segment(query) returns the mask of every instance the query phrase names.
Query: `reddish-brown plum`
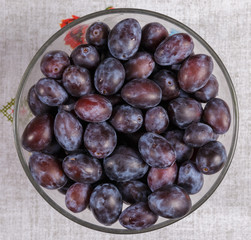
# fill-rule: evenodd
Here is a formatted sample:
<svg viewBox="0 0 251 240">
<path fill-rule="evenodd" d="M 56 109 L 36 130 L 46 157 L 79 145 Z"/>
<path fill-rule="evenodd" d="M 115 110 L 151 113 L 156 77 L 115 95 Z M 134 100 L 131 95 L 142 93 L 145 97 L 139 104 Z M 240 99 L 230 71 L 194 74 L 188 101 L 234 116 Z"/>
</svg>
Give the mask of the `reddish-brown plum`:
<svg viewBox="0 0 251 240">
<path fill-rule="evenodd" d="M 77 182 L 84 183 L 94 183 L 98 181 L 101 177 L 102 173 L 102 168 L 100 163 L 97 159 L 90 157 L 85 154 L 79 153 L 75 154 L 71 154 L 66 157 L 63 162 L 63 168 L 66 175 L 71 179 Z"/>
<path fill-rule="evenodd" d="M 219 84 L 215 76 L 212 74 L 209 79 L 205 86 L 201 88 L 195 92 L 194 91 L 194 96 L 198 101 L 203 102 L 207 102 L 213 98 L 217 96 L 219 87 Z"/>
<path fill-rule="evenodd" d="M 91 155 L 99 159 L 104 158 L 108 156 L 112 153 L 116 146 L 117 142 L 117 136 L 115 131 L 111 125 L 110 126 L 107 122 L 104 122 L 100 123 L 89 123 L 86 128 L 84 135 L 84 143 L 86 148 Z"/>
<path fill-rule="evenodd" d="M 177 183 L 178 185 L 186 190 L 188 194 L 194 194 L 198 193 L 201 189 L 203 185 L 204 181 L 203 175 L 197 168 L 195 164 L 189 161 L 187 161 L 180 166 L 179 171 Z"/>
<path fill-rule="evenodd" d="M 118 190 L 114 185 L 109 183 L 105 183 L 97 186 L 92 193 L 90 199 L 90 208 L 96 219 L 101 223 L 107 226 L 112 224 L 116 222 L 118 219 L 122 209 L 122 197 Z"/>
<path fill-rule="evenodd" d="M 129 80 L 137 78 L 146 78 L 151 75 L 152 72 L 155 66 L 155 63 L 153 58 L 152 55 L 146 52 L 137 52 L 134 56 L 129 59 L 124 65 L 126 74 L 126 79 Z"/>
<path fill-rule="evenodd" d="M 181 217 L 188 213 L 191 208 L 192 205 L 191 200 L 189 196 L 185 190 L 177 186 L 169 186 L 162 190 L 158 190 L 152 193 L 148 198 L 148 204 L 150 209 L 156 214 L 163 217 L 173 219 Z"/>
<path fill-rule="evenodd" d="M 199 170 L 204 174 L 208 175 L 213 174 L 221 170 L 225 163 L 227 159 L 227 154 L 225 148 L 222 143 L 221 143 L 217 141 L 213 141 L 206 144 L 200 148 L 199 149 L 196 156 L 196 165 Z"/>
<path fill-rule="evenodd" d="M 141 202 L 130 206 L 123 211 L 120 216 L 119 219 L 120 224 L 124 227 L 131 230 L 139 230 L 143 229 L 148 228 L 154 224 L 157 220 L 158 219 L 158 215 L 154 214 L 149 208 L 147 203 Z"/>
<path fill-rule="evenodd" d="M 55 50 L 53 51 L 47 52 L 43 57 L 41 61 L 40 66 L 41 71 L 45 76 L 49 78 L 60 79 L 66 67 L 68 67 L 70 64 L 70 60 L 68 54 L 63 51 Z"/>
<path fill-rule="evenodd" d="M 121 153 L 115 153 L 109 157 L 104 159 L 103 164 L 106 175 L 112 180 L 119 182 L 123 182 L 128 181 L 135 180 L 139 179 L 144 176 L 148 169 L 148 165 L 138 156 L 119 154 Z"/>
<path fill-rule="evenodd" d="M 121 91 L 121 97 L 129 104 L 134 107 L 142 108 L 143 109 L 150 108 L 156 106 L 160 103 L 162 95 L 162 93 L 161 89 L 154 81 L 147 79 L 134 79 L 129 82 L 125 85 L 124 86 Z"/>
<path fill-rule="evenodd" d="M 160 87 L 162 91 L 162 100 L 167 101 L 165 100 L 170 100 L 179 97 L 180 93 L 180 89 L 178 85 L 177 79 L 174 73 L 168 70 L 162 69 L 164 70 L 161 70 L 154 75 L 153 79 Z"/>
<path fill-rule="evenodd" d="M 122 86 L 124 82 L 125 76 L 125 70 L 123 66 L 120 62 L 120 61 L 114 58 L 107 58 L 100 63 L 95 72 L 94 81 L 95 88 L 96 88 L 98 92 L 104 95 L 111 95 L 117 93 L 118 91 Z"/>
<path fill-rule="evenodd" d="M 112 117 L 110 118 L 110 122 L 115 129 L 120 132 L 127 133 L 133 133 L 139 130 L 141 127 L 143 123 L 143 117 L 142 112 L 141 110 L 128 105 L 122 105 L 115 107 Z"/>
<path fill-rule="evenodd" d="M 64 87 L 67 91 L 70 94 L 75 97 L 80 97 L 89 93 L 92 91 L 91 77 L 89 71 L 85 68 L 77 66 L 72 65 L 68 67 L 67 67 L 63 74 L 62 82 Z"/>
<path fill-rule="evenodd" d="M 219 98 L 214 98 L 207 103 L 204 109 L 203 116 L 203 121 L 209 125 L 211 126 L 215 133 L 219 134 L 223 134 L 227 132 L 230 126 L 231 122 L 231 116 L 229 108 L 226 102 L 223 100 Z"/>
<path fill-rule="evenodd" d="M 100 56 L 96 48 L 93 46 L 89 44 L 82 44 L 78 46 L 72 51 L 71 56 L 70 56 L 74 64 L 75 65 L 89 69 L 93 69 L 97 67 L 100 61 Z"/>
<path fill-rule="evenodd" d="M 112 180 L 118 182 L 123 182 L 127 181 L 136 180 L 143 177 L 146 173 L 148 169 L 148 166 L 141 158 L 132 156 L 133 155 L 127 155 L 116 153 L 105 159 L 103 163 L 106 175 Z"/>
<path fill-rule="evenodd" d="M 85 121 L 90 122 L 101 122 L 105 121 L 110 118 L 112 111 L 112 105 L 110 101 L 104 97 L 100 95 L 96 94 L 90 94 L 82 97 L 76 102 L 75 107 L 75 112 L 79 118 L 80 118 Z"/>
<path fill-rule="evenodd" d="M 193 52 L 194 44 L 192 39 L 188 34 L 184 33 L 177 33 L 167 38 L 160 43 L 157 48 L 154 54 L 154 58 L 156 62 L 157 63 L 162 66 L 167 66 L 179 63 L 185 59 Z"/>
<path fill-rule="evenodd" d="M 81 212 L 86 209 L 89 203 L 91 192 L 92 194 L 92 189 L 91 185 L 83 183 L 75 183 L 68 189 L 66 193 L 65 200 L 66 207 L 70 210 L 75 213 L 77 213 Z"/>
<path fill-rule="evenodd" d="M 66 184 L 67 180 L 67 178 L 64 173 L 62 169 L 60 161 L 59 161 L 53 157 L 53 156 L 38 152 L 33 152 L 29 160 L 29 167 L 32 176 L 37 183 L 43 187 L 49 189 L 56 189 L 60 188 Z"/>
<path fill-rule="evenodd" d="M 154 52 L 158 46 L 163 40 L 169 36 L 167 29 L 161 24 L 157 22 L 153 22 L 145 25 L 142 29 L 142 35 L 141 44 L 143 47 L 144 48 L 150 52 Z"/>
<path fill-rule="evenodd" d="M 192 123 L 186 128 L 183 139 L 186 145 L 193 147 L 200 147 L 211 141 L 217 140 L 216 139 L 216 135 L 213 131 L 213 130 L 209 125 L 202 123 Z"/>
<path fill-rule="evenodd" d="M 140 44 L 141 38 L 141 28 L 139 23 L 136 19 L 130 18 L 128 18 L 123 20 L 116 24 L 110 32 L 108 38 L 108 47 L 110 51 L 111 54 L 116 58 L 120 60 L 127 60 L 135 54 L 138 50 Z"/>
<path fill-rule="evenodd" d="M 43 114 L 49 112 L 51 108 L 46 104 L 40 101 L 36 93 L 35 89 L 35 85 L 31 87 L 28 93 L 27 100 L 29 107 L 32 112 L 35 116 Z"/>
<path fill-rule="evenodd" d="M 53 139 L 53 118 L 51 115 L 47 114 L 42 114 L 44 115 L 39 115 L 32 119 L 25 128 L 21 138 L 21 140 L 23 148 L 30 152 L 33 151 L 41 151 L 45 149 L 45 148 L 49 146 Z"/>
<path fill-rule="evenodd" d="M 156 190 L 173 184 L 176 179 L 178 170 L 177 164 L 175 162 L 173 165 L 167 168 L 159 169 L 161 168 L 151 168 L 149 172 L 147 177 L 147 181 L 148 185 L 152 192 L 156 191 Z"/>
<path fill-rule="evenodd" d="M 190 57 L 185 61 L 184 62 L 181 67 L 178 74 L 178 78 L 179 86 L 185 91 L 191 93 L 189 92 L 194 92 L 198 90 L 206 85 L 212 73 L 213 69 L 213 61 L 211 57 L 207 55 L 203 54 L 198 54 Z"/>
<path fill-rule="evenodd" d="M 186 128 L 187 126 L 194 122 L 199 122 L 201 118 L 202 112 L 202 107 L 200 103 L 195 100 L 191 98 L 184 98 L 178 97 L 180 98 L 173 99 L 168 105 L 168 115 L 173 124 L 177 126 L 182 129 Z"/>
<path fill-rule="evenodd" d="M 61 85 L 56 81 L 52 79 L 46 78 L 42 78 L 36 83 L 35 88 L 36 93 L 40 101 L 50 106 L 58 106 L 64 103 L 68 99 L 68 95 L 67 93 Z"/>
<path fill-rule="evenodd" d="M 175 162 L 176 158 L 175 152 L 171 145 L 169 144 L 165 138 L 160 135 L 153 133 L 148 132 L 144 134 L 144 135 L 140 137 L 138 144 L 139 151 L 144 160 L 149 166 L 157 168 L 166 168 L 170 166 Z"/>
<path fill-rule="evenodd" d="M 54 125 L 54 133 L 56 138 L 58 142 L 65 150 L 69 151 L 73 151 L 79 148 L 80 147 L 83 133 L 83 128 L 81 124 L 77 118 L 72 114 L 68 112 L 62 110 L 57 113 L 57 114 L 55 118 Z"/>
<path fill-rule="evenodd" d="M 122 196 L 124 202 L 129 203 L 127 204 L 132 204 L 140 202 L 147 202 L 148 198 L 148 196 L 151 192 L 147 185 L 142 182 L 137 180 L 132 180 L 134 181 L 121 182 L 117 184 L 119 190 Z"/>
<path fill-rule="evenodd" d="M 106 46 L 109 32 L 110 32 L 110 28 L 109 27 L 106 23 L 102 22 L 93 22 L 95 23 L 91 24 L 87 30 L 87 31 L 85 36 L 88 43 L 100 48 Z"/>
<path fill-rule="evenodd" d="M 169 122 L 169 118 L 166 111 L 163 107 L 159 106 L 157 106 L 155 107 L 150 109 L 146 112 L 145 117 L 145 125 L 146 131 L 151 132 L 157 133 L 158 134 L 162 133 L 167 129 Z"/>
</svg>

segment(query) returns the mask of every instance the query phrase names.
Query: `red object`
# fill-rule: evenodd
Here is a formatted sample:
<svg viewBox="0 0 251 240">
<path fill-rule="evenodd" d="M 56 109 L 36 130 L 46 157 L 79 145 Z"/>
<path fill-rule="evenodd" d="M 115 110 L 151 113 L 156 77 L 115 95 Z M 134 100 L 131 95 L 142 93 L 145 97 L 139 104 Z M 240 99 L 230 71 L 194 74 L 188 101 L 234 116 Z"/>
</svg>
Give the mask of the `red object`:
<svg viewBox="0 0 251 240">
<path fill-rule="evenodd" d="M 72 18 L 65 19 L 61 20 L 60 27 L 62 28 L 80 17 L 73 15 L 72 14 Z"/>
<path fill-rule="evenodd" d="M 67 34 L 64 39 L 66 45 L 70 45 L 72 49 L 80 45 L 81 44 L 86 44 L 87 42 L 85 37 L 86 31 L 88 27 L 88 25 L 79 25 L 70 30 Z"/>
<path fill-rule="evenodd" d="M 72 49 L 73 48 L 74 48 L 81 44 L 85 44 L 87 43 L 86 41 L 85 34 L 88 27 L 88 25 L 84 24 L 83 25 L 79 25 L 75 27 L 68 31 L 68 32 L 64 39 L 66 45 L 70 45 Z M 60 24 L 61 29 L 62 28 L 80 17 L 73 15 L 72 14 L 72 18 L 67 19 L 63 19 Z"/>
<path fill-rule="evenodd" d="M 115 8 L 112 6 L 107 7 L 105 10 L 110 10 Z"/>
</svg>

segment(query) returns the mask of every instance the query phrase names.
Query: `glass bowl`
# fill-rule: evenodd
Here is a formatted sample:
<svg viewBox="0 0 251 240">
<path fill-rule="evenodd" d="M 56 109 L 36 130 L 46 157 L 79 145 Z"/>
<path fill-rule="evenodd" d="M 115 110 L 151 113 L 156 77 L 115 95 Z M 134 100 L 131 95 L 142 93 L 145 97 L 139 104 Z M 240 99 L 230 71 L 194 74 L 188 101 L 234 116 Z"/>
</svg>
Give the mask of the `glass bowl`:
<svg viewBox="0 0 251 240">
<path fill-rule="evenodd" d="M 213 193 L 219 185 L 224 177 L 229 167 L 234 154 L 237 141 L 238 127 L 238 111 L 237 100 L 233 84 L 227 71 L 223 63 L 214 51 L 201 37 L 188 27 L 174 19 L 164 15 L 155 12 L 139 9 L 115 9 L 108 10 L 96 12 L 80 18 L 66 26 L 57 32 L 40 48 L 31 61 L 24 74 L 21 81 L 17 92 L 14 113 L 14 131 L 16 148 L 23 168 L 27 176 L 35 188 L 39 193 L 52 207 L 71 220 L 83 226 L 96 230 L 110 233 L 125 234 L 139 233 L 151 231 L 167 226 L 181 219 L 168 220 L 160 217 L 156 224 L 146 229 L 138 231 L 127 230 L 121 226 L 118 222 L 110 226 L 104 226 L 97 222 L 91 212 L 87 209 L 81 213 L 75 214 L 69 211 L 65 206 L 64 199 L 64 195 L 55 190 L 54 191 L 45 189 L 39 186 L 32 177 L 28 167 L 28 161 L 30 153 L 24 150 L 21 145 L 21 136 L 26 125 L 33 117 L 27 103 L 27 94 L 31 86 L 43 76 L 40 70 L 40 61 L 44 53 L 50 50 L 62 50 L 70 54 L 73 46 L 68 45 L 69 40 L 69 36 L 77 41 L 79 40 L 78 29 L 82 29 L 87 26 L 96 21 L 103 21 L 112 28 L 116 23 L 125 18 L 133 18 L 137 19 L 142 27 L 149 22 L 159 22 L 167 28 L 170 34 L 181 32 L 187 33 L 193 38 L 195 47 L 194 53 L 202 53 L 212 56 L 214 63 L 214 74 L 218 79 L 220 88 L 218 96 L 226 101 L 229 106 L 231 114 L 231 125 L 229 131 L 218 139 L 224 144 L 229 158 L 221 171 L 213 175 L 208 176 L 204 174 L 204 185 L 201 191 L 194 195 L 190 195 L 192 200 L 192 207 L 190 211 L 187 215 L 191 213 L 204 203 Z"/>
</svg>

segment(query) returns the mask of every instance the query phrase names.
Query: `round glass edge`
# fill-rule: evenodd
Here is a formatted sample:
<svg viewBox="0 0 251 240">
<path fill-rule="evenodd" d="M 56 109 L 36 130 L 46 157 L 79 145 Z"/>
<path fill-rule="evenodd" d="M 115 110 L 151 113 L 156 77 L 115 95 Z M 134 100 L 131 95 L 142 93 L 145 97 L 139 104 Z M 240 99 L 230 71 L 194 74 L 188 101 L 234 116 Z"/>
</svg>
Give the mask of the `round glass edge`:
<svg viewBox="0 0 251 240">
<path fill-rule="evenodd" d="M 21 164 L 27 176 L 32 184 L 41 196 L 55 209 L 69 219 L 81 225 L 101 232 L 117 234 L 133 234 L 149 232 L 155 230 L 168 226 L 182 219 L 190 214 L 202 205 L 213 193 L 217 188 L 225 176 L 232 161 L 237 143 L 239 124 L 239 117 L 237 96 L 230 76 L 221 60 L 214 50 L 208 45 L 206 41 L 190 28 L 182 23 L 168 16 L 152 11 L 142 9 L 126 8 L 118 8 L 116 9 L 99 11 L 94 13 L 89 14 L 78 19 L 67 25 L 58 31 L 47 40 L 37 52 L 29 64 L 23 75 L 17 91 L 14 109 L 14 119 L 13 128 L 15 144 Z M 188 214 L 180 218 L 166 221 L 152 226 L 146 229 L 140 230 L 117 229 L 98 226 L 79 219 L 72 215 L 62 208 L 47 195 L 43 190 L 35 181 L 31 175 L 28 166 L 25 161 L 21 149 L 22 147 L 18 141 L 19 137 L 18 130 L 17 132 L 18 127 L 17 114 L 19 110 L 19 105 L 20 97 L 24 83 L 25 83 L 30 72 L 35 63 L 44 52 L 49 45 L 62 34 L 76 25 L 82 22 L 98 16 L 105 15 L 115 14 L 118 13 L 138 13 L 153 16 L 170 22 L 184 29 L 195 38 L 208 50 L 220 67 L 227 81 L 233 102 L 233 110 L 232 123 L 235 127 L 234 129 L 230 152 L 229 152 L 227 161 L 219 176 L 214 184 L 204 196 L 193 206 Z"/>
</svg>

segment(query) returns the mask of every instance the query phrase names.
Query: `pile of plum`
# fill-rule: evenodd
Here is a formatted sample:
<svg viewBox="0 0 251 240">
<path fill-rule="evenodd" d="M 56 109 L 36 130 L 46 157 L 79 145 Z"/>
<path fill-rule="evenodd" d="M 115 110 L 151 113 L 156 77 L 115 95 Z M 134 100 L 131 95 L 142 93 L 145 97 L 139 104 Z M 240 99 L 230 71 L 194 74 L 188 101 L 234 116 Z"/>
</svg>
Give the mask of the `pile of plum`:
<svg viewBox="0 0 251 240">
<path fill-rule="evenodd" d="M 129 18 L 117 23 L 111 30 L 104 22 L 95 22 L 88 29 L 86 33 L 87 44 L 80 45 L 73 50 L 70 56 L 59 50 L 47 52 L 42 58 L 40 67 L 44 76 L 29 91 L 27 100 L 34 117 L 27 125 L 22 136 L 22 147 L 32 153 L 29 160 L 29 166 L 32 176 L 38 184 L 47 189 L 56 189 L 65 194 L 65 204 L 69 210 L 78 213 L 89 207 L 97 221 L 105 225 L 110 225 L 119 220 L 120 224 L 126 228 L 136 230 L 147 228 L 154 224 L 159 216 L 167 218 L 178 218 L 188 214 L 192 204 L 189 195 L 198 193 L 203 185 L 203 174 L 213 174 L 221 170 L 227 158 L 225 147 L 217 139 L 220 134 L 226 133 L 229 128 L 231 120 L 229 108 L 224 100 L 215 98 L 218 92 L 219 84 L 213 73 L 213 62 L 211 57 L 204 54 L 195 54 L 193 40 L 187 33 L 180 33 L 170 36 L 164 26 L 159 23 L 150 23 L 141 28 L 137 20 Z M 123 202 L 130 205 L 122 212 Z"/>
</svg>

